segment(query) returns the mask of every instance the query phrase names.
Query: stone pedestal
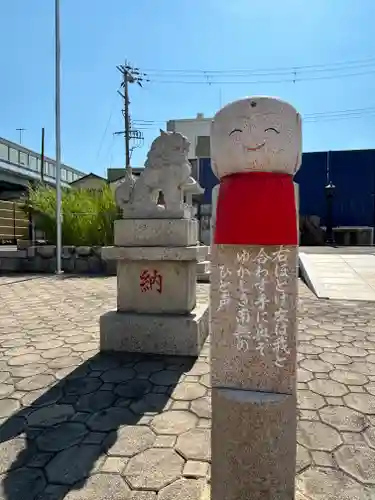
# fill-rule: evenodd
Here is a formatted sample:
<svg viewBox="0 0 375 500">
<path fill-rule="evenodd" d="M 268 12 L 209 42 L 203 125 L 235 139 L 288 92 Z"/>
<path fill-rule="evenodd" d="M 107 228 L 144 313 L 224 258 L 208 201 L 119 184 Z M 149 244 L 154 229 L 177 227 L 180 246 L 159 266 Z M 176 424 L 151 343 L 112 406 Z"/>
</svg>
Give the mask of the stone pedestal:
<svg viewBox="0 0 375 500">
<path fill-rule="evenodd" d="M 209 250 L 206 246 L 197 245 L 196 231 L 198 222 L 194 219 L 152 219 L 148 221 L 141 219 L 124 219 L 115 222 L 115 242 L 117 246 L 107 247 L 102 250 L 102 258 L 117 261 L 117 310 L 106 313 L 100 318 L 100 351 L 122 351 L 144 353 L 197 356 L 205 342 L 208 332 L 208 304 L 196 304 L 197 263 L 205 261 Z M 159 246 L 163 241 L 165 246 Z"/>
<path fill-rule="evenodd" d="M 116 311 L 111 311 L 101 316 L 100 321 L 100 351 L 116 351 L 171 355 L 198 356 L 208 335 L 208 306 L 204 304 L 199 304 L 189 313 L 184 315 L 176 314 L 149 314 L 123 313 Z"/>
<path fill-rule="evenodd" d="M 212 455 L 214 459 L 212 465 L 211 496 L 212 500 L 294 500 L 294 486 L 296 447 L 289 444 L 295 442 L 296 413 L 296 396 L 229 389 L 212 388 L 212 404 L 214 409 L 220 409 L 213 420 L 212 437 Z"/>
</svg>

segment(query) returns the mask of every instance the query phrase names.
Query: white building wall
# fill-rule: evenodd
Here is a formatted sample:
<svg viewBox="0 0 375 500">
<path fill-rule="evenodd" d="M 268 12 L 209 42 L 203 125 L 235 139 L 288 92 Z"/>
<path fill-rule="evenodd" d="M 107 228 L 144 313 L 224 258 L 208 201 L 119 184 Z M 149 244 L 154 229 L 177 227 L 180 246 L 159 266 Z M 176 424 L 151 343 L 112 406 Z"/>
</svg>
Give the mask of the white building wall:
<svg viewBox="0 0 375 500">
<path fill-rule="evenodd" d="M 189 159 L 196 159 L 195 149 L 196 151 L 197 140 L 198 136 L 210 136 L 210 129 L 212 118 L 205 118 L 199 113 L 196 118 L 192 119 L 182 119 L 170 120 L 167 124 L 167 129 L 175 131 L 180 133 L 187 137 L 191 143 L 189 154 Z"/>
</svg>

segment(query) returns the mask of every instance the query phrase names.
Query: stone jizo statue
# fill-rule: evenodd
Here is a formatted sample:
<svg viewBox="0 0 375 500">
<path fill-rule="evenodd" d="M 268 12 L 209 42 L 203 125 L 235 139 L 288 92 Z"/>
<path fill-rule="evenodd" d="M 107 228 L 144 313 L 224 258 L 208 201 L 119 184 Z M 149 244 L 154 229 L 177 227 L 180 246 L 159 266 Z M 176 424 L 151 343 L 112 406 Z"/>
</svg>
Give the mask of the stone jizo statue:
<svg viewBox="0 0 375 500">
<path fill-rule="evenodd" d="M 297 217 L 293 177 L 301 163 L 301 118 L 291 105 L 275 98 L 251 97 L 228 104 L 215 115 L 211 129 L 211 150 L 213 171 L 220 180 L 217 196 L 214 224 L 214 242 L 211 253 L 211 350 L 212 372 L 212 498 L 216 500 L 237 500 L 241 499 L 264 500 L 291 500 L 294 496 L 296 440 L 296 346 L 297 264 L 298 252 Z"/>
</svg>

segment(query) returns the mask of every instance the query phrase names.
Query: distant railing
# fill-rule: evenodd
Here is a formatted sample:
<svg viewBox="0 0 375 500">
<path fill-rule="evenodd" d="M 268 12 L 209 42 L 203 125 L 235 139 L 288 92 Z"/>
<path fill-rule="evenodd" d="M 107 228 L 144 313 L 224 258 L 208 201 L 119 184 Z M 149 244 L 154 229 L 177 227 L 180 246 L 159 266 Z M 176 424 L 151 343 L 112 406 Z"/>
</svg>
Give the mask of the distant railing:
<svg viewBox="0 0 375 500">
<path fill-rule="evenodd" d="M 56 168 L 55 161 L 45 156 L 43 164 L 43 173 L 42 168 L 41 155 L 19 145 L 2 138 L 0 138 L 0 163 L 5 163 L 8 170 L 26 174 L 33 178 L 42 180 L 42 176 L 47 181 L 55 181 L 56 175 Z M 65 165 L 61 165 L 61 182 L 67 185 L 85 175 L 84 173 L 74 169 Z"/>
<path fill-rule="evenodd" d="M 0 200 L 0 244 L 16 244 L 18 239 L 29 239 L 29 233 L 30 223 L 27 216 L 20 207 L 20 203 L 8 201 Z"/>
</svg>

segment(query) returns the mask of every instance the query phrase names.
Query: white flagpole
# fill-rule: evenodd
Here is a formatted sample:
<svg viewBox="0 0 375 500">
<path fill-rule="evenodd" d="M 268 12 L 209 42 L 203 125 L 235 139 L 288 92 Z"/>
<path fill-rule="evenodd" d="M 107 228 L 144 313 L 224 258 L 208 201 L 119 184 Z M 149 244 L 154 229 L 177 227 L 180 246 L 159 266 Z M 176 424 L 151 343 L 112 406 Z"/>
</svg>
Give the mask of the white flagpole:
<svg viewBox="0 0 375 500">
<path fill-rule="evenodd" d="M 55 0 L 55 132 L 56 154 L 56 217 L 57 231 L 56 244 L 56 274 L 61 274 L 62 272 L 61 264 L 62 246 L 62 234 L 61 191 L 61 149 L 60 106 L 60 71 L 61 67 L 60 48 L 60 0 Z"/>
</svg>

